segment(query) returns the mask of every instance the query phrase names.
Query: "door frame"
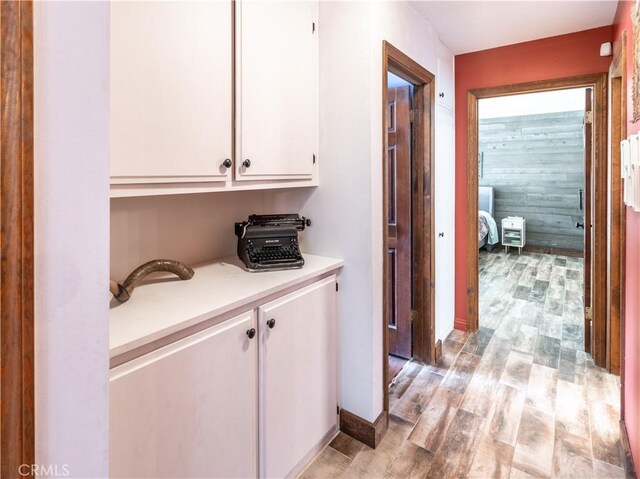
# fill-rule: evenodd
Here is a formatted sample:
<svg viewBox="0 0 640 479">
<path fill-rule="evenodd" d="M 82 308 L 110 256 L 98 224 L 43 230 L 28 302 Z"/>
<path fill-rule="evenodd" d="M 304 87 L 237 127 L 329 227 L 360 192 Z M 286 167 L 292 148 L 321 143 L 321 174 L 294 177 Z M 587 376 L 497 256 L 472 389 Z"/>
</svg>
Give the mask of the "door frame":
<svg viewBox="0 0 640 479">
<path fill-rule="evenodd" d="M 387 379 L 388 367 L 387 293 L 386 286 L 389 273 L 386 260 L 388 237 L 387 225 L 388 221 L 388 198 L 386 158 L 387 144 L 385 120 L 388 90 L 387 72 L 391 72 L 414 84 L 412 108 L 416 111 L 412 132 L 412 237 L 414 308 L 418 313 L 413 325 L 413 358 L 426 363 L 432 363 L 435 358 L 435 340 L 434 329 L 435 307 L 435 253 L 434 193 L 435 151 L 434 147 L 435 129 L 435 76 L 387 41 L 383 41 L 382 52 L 382 155 L 383 178 L 382 189 L 383 233 L 383 312 L 382 316 L 383 338 L 383 388 L 384 410 L 389 411 L 389 399 Z"/>
<path fill-rule="evenodd" d="M 0 2 L 0 49 L 1 53 L 0 106 L 1 115 L 0 130 L 1 145 L 0 150 L 0 208 L 1 260 L 0 271 L 0 364 L 1 368 L 0 391 L 0 454 L 2 458 L 0 477 L 18 477 L 20 464 L 31 465 L 35 463 L 34 382 L 34 321 L 33 186 L 33 7 L 31 1 Z"/>
<path fill-rule="evenodd" d="M 592 331 L 593 342 L 592 355 L 597 366 L 605 366 L 607 354 L 606 296 L 607 276 L 606 256 L 607 252 L 607 160 L 608 147 L 607 138 L 608 133 L 607 110 L 607 72 L 565 78 L 546 80 L 469 90 L 467 97 L 467 193 L 466 197 L 467 215 L 466 221 L 467 235 L 466 281 L 468 310 L 467 331 L 476 332 L 479 328 L 478 305 L 478 242 L 477 233 L 478 219 L 476 214 L 478 203 L 478 100 L 483 99 L 521 94 L 575 88 L 592 87 L 594 92 L 593 105 L 593 132 L 594 142 L 592 171 L 596 172 L 592 193 L 595 200 L 593 228 L 594 253 L 591 259 L 593 264 L 592 312 L 593 316 Z M 589 173 L 585 172 L 587 178 Z"/>
<path fill-rule="evenodd" d="M 625 329 L 624 311 L 625 297 L 626 251 L 626 209 L 623 198 L 623 183 L 621 177 L 620 150 L 620 140 L 627 138 L 627 77 L 626 73 L 627 57 L 627 32 L 623 31 L 620 40 L 615 45 L 612 62 L 609 72 L 611 99 L 610 103 L 611 119 L 610 135 L 611 139 L 610 164 L 610 190 L 611 196 L 609 224 L 610 231 L 608 237 L 611 241 L 608 259 L 607 315 L 609 327 L 609 348 L 607 358 L 608 367 L 613 374 L 621 374 L 621 390 L 624 391 L 625 376 L 624 371 Z M 621 417 L 624 421 L 624 394 L 621 394 Z M 617 252 L 612 248 L 617 245 Z M 617 199 L 617 205 L 613 202 Z"/>
</svg>

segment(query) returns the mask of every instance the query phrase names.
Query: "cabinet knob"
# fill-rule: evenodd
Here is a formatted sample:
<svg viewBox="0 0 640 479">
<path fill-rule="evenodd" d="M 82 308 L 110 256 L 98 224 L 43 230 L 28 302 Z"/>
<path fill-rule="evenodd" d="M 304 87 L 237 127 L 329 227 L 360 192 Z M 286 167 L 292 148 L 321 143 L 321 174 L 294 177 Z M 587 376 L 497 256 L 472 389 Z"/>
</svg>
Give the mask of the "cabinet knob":
<svg viewBox="0 0 640 479">
<path fill-rule="evenodd" d="M 225 168 L 230 168 L 232 166 L 232 162 L 231 159 L 225 159 L 222 164 Z"/>
<path fill-rule="evenodd" d="M 249 168 L 251 166 L 251 162 L 250 159 L 245 159 L 242 164 L 245 168 Z"/>
<path fill-rule="evenodd" d="M 440 232 L 438 236 L 440 237 L 444 237 L 444 232 Z"/>
<path fill-rule="evenodd" d="M 276 323 L 275 319 L 272 318 L 268 320 L 267 323 L 266 323 L 269 328 L 272 329 L 274 328 Z"/>
<path fill-rule="evenodd" d="M 439 95 L 440 98 L 444 98 L 445 95 L 444 92 L 440 92 Z"/>
<path fill-rule="evenodd" d="M 255 337 L 256 333 L 256 332 L 255 328 L 252 328 L 248 330 L 247 329 L 246 334 L 249 339 L 253 339 Z"/>
</svg>

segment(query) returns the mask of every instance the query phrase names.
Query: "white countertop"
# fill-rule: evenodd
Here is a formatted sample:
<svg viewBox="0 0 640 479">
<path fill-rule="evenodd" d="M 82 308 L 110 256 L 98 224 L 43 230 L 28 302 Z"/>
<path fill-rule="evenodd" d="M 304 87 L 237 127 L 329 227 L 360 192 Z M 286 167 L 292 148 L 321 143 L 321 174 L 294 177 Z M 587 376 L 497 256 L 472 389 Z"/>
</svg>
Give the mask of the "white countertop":
<svg viewBox="0 0 640 479">
<path fill-rule="evenodd" d="M 251 273 L 244 270 L 237 256 L 195 266 L 193 279 L 183 281 L 170 274 L 148 278 L 148 283 L 136 287 L 128 301 L 122 304 L 112 299 L 110 309 L 110 357 L 114 357 L 206 320 L 236 309 L 313 278 L 338 269 L 344 264 L 340 259 L 304 254 L 305 264 L 301 269 L 267 272 Z"/>
</svg>

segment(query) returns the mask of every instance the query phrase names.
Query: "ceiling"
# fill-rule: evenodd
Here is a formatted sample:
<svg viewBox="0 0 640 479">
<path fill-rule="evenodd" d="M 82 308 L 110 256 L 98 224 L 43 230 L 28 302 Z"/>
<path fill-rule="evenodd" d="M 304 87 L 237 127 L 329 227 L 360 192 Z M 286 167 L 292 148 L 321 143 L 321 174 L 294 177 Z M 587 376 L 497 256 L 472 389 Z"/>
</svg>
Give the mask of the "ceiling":
<svg viewBox="0 0 640 479">
<path fill-rule="evenodd" d="M 455 54 L 465 53 L 569 33 L 613 24 L 618 0 L 522 1 L 518 0 L 504 1 L 460 1 L 452 0 L 446 1 L 414 0 L 410 2 L 421 16 L 430 23 L 444 44 Z"/>
</svg>

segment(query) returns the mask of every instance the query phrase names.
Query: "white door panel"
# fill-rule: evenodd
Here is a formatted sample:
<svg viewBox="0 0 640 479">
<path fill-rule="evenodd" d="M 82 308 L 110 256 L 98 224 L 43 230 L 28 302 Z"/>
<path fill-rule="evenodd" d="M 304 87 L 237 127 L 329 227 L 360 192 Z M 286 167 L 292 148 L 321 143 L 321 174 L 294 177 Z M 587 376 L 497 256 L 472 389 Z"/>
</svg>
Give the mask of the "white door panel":
<svg viewBox="0 0 640 479">
<path fill-rule="evenodd" d="M 203 2 L 153 1 L 139 2 L 115 1 L 111 3 L 110 26 L 110 150 L 112 183 L 153 182 L 223 181 L 229 173 L 222 163 L 232 157 L 232 6 L 230 1 Z"/>
<path fill-rule="evenodd" d="M 259 308 L 258 315 L 260 334 L 260 364 L 261 458 L 261 476 L 266 477 L 285 477 L 306 455 L 337 423 L 337 355 L 335 309 L 336 305 L 335 277 L 332 276 Z M 269 320 L 274 320 L 273 329 L 266 326 Z"/>
<path fill-rule="evenodd" d="M 239 94 L 236 104 L 239 136 L 237 144 L 236 180 L 287 179 L 311 178 L 314 170 L 314 157 L 317 153 L 318 123 L 318 97 L 317 36 L 314 30 L 317 6 L 316 2 L 300 1 L 237 1 L 238 32 L 236 36 L 239 47 L 237 51 L 237 87 Z M 247 159 L 250 163 L 249 168 L 242 165 Z"/>
<path fill-rule="evenodd" d="M 436 244 L 436 339 L 444 339 L 453 328 L 454 320 L 454 305 L 455 237 L 455 173 L 454 136 L 454 118 L 452 110 L 438 105 L 436 109 L 436 139 L 435 148 L 436 152 L 435 195 L 435 223 L 437 235 Z"/>
</svg>

